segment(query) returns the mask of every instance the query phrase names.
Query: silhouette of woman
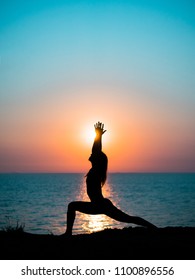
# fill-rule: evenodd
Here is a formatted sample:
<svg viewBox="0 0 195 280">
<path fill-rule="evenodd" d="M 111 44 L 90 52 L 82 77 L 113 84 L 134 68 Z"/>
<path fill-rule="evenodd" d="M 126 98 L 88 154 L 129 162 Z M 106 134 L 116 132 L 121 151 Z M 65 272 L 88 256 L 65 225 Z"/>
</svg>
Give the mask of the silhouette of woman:
<svg viewBox="0 0 195 280">
<path fill-rule="evenodd" d="M 70 202 L 68 206 L 67 217 L 67 227 L 65 235 L 70 237 L 72 234 L 72 230 L 76 214 L 76 210 L 77 211 L 87 214 L 104 214 L 115 220 L 126 223 L 131 223 L 154 229 L 157 227 L 140 217 L 131 216 L 123 212 L 113 205 L 109 199 L 103 197 L 102 188 L 106 180 L 107 174 L 107 170 L 108 160 L 106 154 L 102 152 L 102 135 L 107 131 L 103 129 L 105 125 L 99 122 L 94 125 L 96 134 L 92 148 L 92 153 L 89 158 L 92 165 L 92 167 L 86 176 L 87 193 L 91 201 L 92 202 L 76 201 Z"/>
</svg>

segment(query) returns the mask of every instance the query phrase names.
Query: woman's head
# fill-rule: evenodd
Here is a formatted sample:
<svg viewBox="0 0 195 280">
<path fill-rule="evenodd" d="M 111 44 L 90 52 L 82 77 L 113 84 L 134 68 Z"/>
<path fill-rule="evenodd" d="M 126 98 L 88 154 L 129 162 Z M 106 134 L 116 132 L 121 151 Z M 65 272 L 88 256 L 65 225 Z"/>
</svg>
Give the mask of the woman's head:
<svg viewBox="0 0 195 280">
<path fill-rule="evenodd" d="M 107 174 L 108 159 L 105 153 L 101 152 L 97 152 L 99 153 L 92 153 L 90 157 L 89 156 L 89 160 L 92 164 L 92 167 L 96 169 L 99 173 L 101 177 L 101 181 L 102 185 L 103 186 L 106 180 Z"/>
</svg>

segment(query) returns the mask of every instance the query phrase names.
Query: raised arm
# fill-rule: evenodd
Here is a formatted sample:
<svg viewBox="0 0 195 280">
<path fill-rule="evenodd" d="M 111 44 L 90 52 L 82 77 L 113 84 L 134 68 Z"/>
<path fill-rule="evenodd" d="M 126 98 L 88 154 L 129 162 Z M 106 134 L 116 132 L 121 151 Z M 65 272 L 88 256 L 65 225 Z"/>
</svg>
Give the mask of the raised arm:
<svg viewBox="0 0 195 280">
<path fill-rule="evenodd" d="M 96 153 L 101 152 L 102 148 L 102 135 L 107 131 L 105 130 L 104 129 L 104 124 L 103 124 L 99 122 L 94 125 L 96 135 L 94 141 L 92 148 L 92 154 Z"/>
</svg>

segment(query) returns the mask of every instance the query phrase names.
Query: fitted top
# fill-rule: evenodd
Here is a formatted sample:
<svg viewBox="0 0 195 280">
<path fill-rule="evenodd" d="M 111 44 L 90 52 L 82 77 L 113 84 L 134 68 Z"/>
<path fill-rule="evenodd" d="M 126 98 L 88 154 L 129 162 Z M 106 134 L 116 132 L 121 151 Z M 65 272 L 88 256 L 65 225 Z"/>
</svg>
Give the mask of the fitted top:
<svg viewBox="0 0 195 280">
<path fill-rule="evenodd" d="M 86 179 L 87 189 L 87 193 L 89 197 L 92 202 L 98 202 L 100 200 L 104 199 L 103 194 L 102 196 L 102 191 L 101 180 L 100 176 L 97 171 L 93 168 L 91 168 L 88 173 L 86 177 L 87 177 Z"/>
</svg>

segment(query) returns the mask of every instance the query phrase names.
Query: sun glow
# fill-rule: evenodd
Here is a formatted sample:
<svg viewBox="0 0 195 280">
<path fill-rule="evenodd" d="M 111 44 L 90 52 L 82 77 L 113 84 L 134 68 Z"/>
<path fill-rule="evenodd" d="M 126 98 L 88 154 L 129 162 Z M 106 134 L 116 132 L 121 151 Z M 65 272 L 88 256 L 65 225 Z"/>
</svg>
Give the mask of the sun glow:
<svg viewBox="0 0 195 280">
<path fill-rule="evenodd" d="M 81 137 L 82 138 L 84 143 L 88 145 L 92 145 L 96 134 L 95 135 L 95 130 L 93 126 L 92 127 L 90 126 L 85 126 L 80 133 Z"/>
<path fill-rule="evenodd" d="M 91 125 L 87 125 L 83 127 L 83 128 L 80 132 L 80 136 L 82 140 L 82 142 L 89 146 L 90 145 L 92 146 L 93 143 L 96 135 L 95 132 L 95 130 L 93 124 Z M 107 144 L 107 143 L 109 140 L 109 135 L 110 135 L 109 131 L 106 130 L 105 134 L 103 135 L 102 140 L 103 144 Z"/>
<path fill-rule="evenodd" d="M 85 138 L 86 136 L 86 141 L 90 143 L 93 143 L 95 136 L 96 136 L 95 131 L 91 130 L 87 131 L 86 130 L 86 134 Z"/>
</svg>

